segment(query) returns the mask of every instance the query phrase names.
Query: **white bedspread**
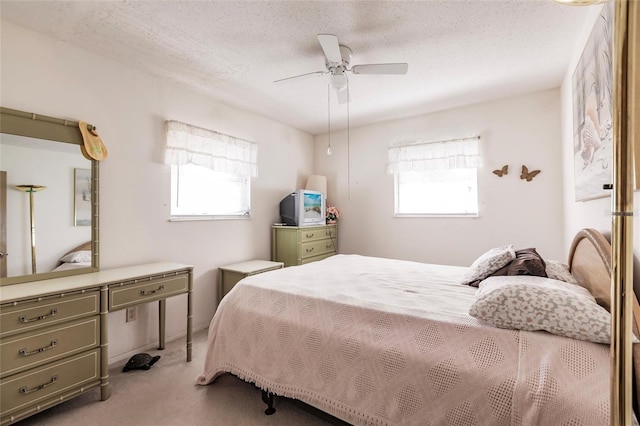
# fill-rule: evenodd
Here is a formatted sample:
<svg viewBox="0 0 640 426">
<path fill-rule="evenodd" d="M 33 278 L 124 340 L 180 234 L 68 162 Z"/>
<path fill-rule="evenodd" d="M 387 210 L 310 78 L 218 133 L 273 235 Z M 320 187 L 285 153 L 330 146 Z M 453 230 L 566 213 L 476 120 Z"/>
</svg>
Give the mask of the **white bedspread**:
<svg viewBox="0 0 640 426">
<path fill-rule="evenodd" d="M 199 384 L 209 384 L 226 371 L 275 394 L 298 399 L 353 424 L 472 425 L 601 425 L 609 423 L 609 354 L 607 346 L 555 336 L 544 332 L 523 332 L 499 329 L 484 324 L 467 314 L 476 289 L 458 284 L 466 268 L 349 255 L 338 255 L 319 262 L 274 271 L 245 278 L 223 299 L 210 325 L 208 347 L 203 374 L 196 379 Z"/>
</svg>

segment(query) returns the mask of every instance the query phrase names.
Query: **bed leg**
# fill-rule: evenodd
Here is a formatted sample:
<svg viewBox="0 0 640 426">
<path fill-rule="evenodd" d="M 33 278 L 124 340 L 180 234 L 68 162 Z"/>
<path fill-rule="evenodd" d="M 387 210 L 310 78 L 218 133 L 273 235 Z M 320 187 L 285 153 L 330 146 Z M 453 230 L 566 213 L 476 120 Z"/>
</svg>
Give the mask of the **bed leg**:
<svg viewBox="0 0 640 426">
<path fill-rule="evenodd" d="M 265 415 L 270 415 L 275 414 L 276 410 L 273 406 L 274 398 L 274 394 L 263 390 L 262 393 L 262 399 L 264 403 L 268 405 L 268 407 L 265 411 Z"/>
</svg>

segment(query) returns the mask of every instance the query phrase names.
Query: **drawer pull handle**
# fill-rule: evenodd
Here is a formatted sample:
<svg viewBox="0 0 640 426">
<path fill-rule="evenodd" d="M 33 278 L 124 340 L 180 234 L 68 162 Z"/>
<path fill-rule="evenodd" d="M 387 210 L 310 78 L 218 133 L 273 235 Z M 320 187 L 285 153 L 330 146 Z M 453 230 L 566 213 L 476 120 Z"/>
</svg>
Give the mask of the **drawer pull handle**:
<svg viewBox="0 0 640 426">
<path fill-rule="evenodd" d="M 23 395 L 25 395 L 45 388 L 57 382 L 59 376 L 55 375 L 50 377 L 51 378 L 49 382 L 39 385 L 33 388 L 29 389 L 27 387 L 23 387 L 19 388 L 19 393 Z"/>
<path fill-rule="evenodd" d="M 312 252 L 314 249 L 312 246 L 311 248 L 307 248 L 306 251 L 308 253 Z"/>
<path fill-rule="evenodd" d="M 314 233 L 310 233 L 312 234 L 306 234 L 306 238 L 312 238 L 314 235 Z"/>
<path fill-rule="evenodd" d="M 52 308 L 49 314 L 47 314 L 32 318 L 28 318 L 24 315 L 19 316 L 19 321 L 22 323 L 27 323 L 46 319 L 47 318 L 54 316 L 57 314 L 57 308 Z"/>
<path fill-rule="evenodd" d="M 326 244 L 325 248 L 327 249 L 332 248 L 332 244 Z"/>
<path fill-rule="evenodd" d="M 30 351 L 29 351 L 25 348 L 20 349 L 19 351 L 19 355 L 23 357 L 29 356 L 32 355 L 43 352 L 45 351 L 56 347 L 58 343 L 57 339 L 51 341 L 50 345 Z"/>
<path fill-rule="evenodd" d="M 151 295 L 161 291 L 164 289 L 164 285 L 160 285 L 156 290 L 148 290 L 150 291 L 142 290 L 141 289 L 140 294 L 143 296 Z"/>
</svg>

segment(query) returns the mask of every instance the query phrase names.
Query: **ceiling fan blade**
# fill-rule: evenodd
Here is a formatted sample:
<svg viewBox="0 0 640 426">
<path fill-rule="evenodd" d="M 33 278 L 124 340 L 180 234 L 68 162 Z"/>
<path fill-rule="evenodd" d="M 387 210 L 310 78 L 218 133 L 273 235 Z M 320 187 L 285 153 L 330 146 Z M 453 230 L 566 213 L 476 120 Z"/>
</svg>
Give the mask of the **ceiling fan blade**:
<svg viewBox="0 0 640 426">
<path fill-rule="evenodd" d="M 329 62 L 338 63 L 342 63 L 342 56 L 341 54 L 337 36 L 329 34 L 318 34 L 317 36 L 323 50 L 326 58 Z"/>
<path fill-rule="evenodd" d="M 351 68 L 351 72 L 355 74 L 389 74 L 387 75 L 396 74 L 406 74 L 408 70 L 408 63 L 386 63 L 384 64 L 371 64 L 355 65 Z"/>
<path fill-rule="evenodd" d="M 283 79 L 275 80 L 273 84 L 280 85 L 285 85 L 293 82 L 304 81 L 308 80 L 312 78 L 328 74 L 328 71 L 315 71 L 317 72 L 312 72 L 294 76 L 288 77 Z"/>
<path fill-rule="evenodd" d="M 350 102 L 351 100 L 350 92 L 349 92 L 348 88 L 347 88 L 340 90 L 336 91 L 337 99 L 339 104 L 345 104 Z"/>
</svg>

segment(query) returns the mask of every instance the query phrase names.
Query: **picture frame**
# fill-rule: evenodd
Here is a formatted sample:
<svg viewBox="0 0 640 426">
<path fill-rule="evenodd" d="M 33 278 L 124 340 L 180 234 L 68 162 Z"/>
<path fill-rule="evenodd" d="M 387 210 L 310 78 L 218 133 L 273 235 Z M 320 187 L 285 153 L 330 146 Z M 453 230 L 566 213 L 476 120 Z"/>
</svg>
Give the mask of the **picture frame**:
<svg viewBox="0 0 640 426">
<path fill-rule="evenodd" d="M 573 111 L 573 141 L 575 196 L 575 201 L 585 201 L 610 195 L 610 191 L 603 189 L 604 185 L 613 183 L 613 79 L 613 5 L 609 1 L 603 7 L 586 44 L 572 77 Z"/>
<path fill-rule="evenodd" d="M 91 169 L 86 169 L 74 168 L 74 226 L 91 226 L 91 197 L 92 193 L 91 188 Z"/>
</svg>

